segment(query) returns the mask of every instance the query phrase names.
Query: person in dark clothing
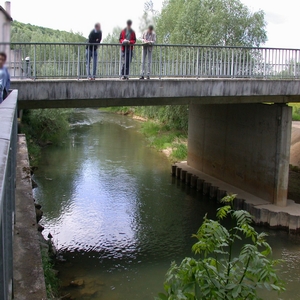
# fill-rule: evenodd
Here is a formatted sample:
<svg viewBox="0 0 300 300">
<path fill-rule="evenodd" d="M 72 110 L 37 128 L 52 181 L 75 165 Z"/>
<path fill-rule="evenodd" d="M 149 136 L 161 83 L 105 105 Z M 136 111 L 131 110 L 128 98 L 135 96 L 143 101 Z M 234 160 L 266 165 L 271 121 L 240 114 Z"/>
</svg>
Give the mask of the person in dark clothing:
<svg viewBox="0 0 300 300">
<path fill-rule="evenodd" d="M 96 73 L 97 67 L 97 62 L 98 52 L 97 54 L 98 45 L 94 45 L 97 44 L 101 44 L 100 43 L 102 39 L 102 34 L 101 27 L 100 23 L 96 23 L 94 28 L 91 32 L 88 39 L 88 43 L 93 45 L 88 45 L 86 48 L 86 66 L 87 76 L 89 80 L 95 80 Z M 93 62 L 93 67 L 92 74 L 91 76 L 90 67 L 91 59 Z"/>
<path fill-rule="evenodd" d="M 122 69 L 121 71 L 122 79 L 129 79 L 128 77 L 130 70 L 130 64 L 132 60 L 133 52 L 133 46 L 136 42 L 136 35 L 134 31 L 131 27 L 132 26 L 132 22 L 133 21 L 129 20 L 127 22 L 127 26 L 120 34 L 119 42 L 122 44 L 121 50 L 122 62 Z"/>
</svg>

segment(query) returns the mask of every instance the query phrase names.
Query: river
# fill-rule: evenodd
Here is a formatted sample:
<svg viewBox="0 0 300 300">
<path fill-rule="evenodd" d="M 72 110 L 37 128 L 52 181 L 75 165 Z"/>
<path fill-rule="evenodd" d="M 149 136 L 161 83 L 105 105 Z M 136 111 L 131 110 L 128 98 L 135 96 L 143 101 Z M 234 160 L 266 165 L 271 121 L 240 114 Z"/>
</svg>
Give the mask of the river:
<svg viewBox="0 0 300 300">
<path fill-rule="evenodd" d="M 217 206 L 214 202 L 179 184 L 170 175 L 170 163 L 164 155 L 149 147 L 143 136 L 139 132 L 140 123 L 124 116 L 92 109 L 76 110 L 69 133 L 60 146 L 50 146 L 43 149 L 43 158 L 34 177 L 39 186 L 34 191 L 34 197 L 43 207 L 44 215 L 41 223 L 45 228 L 44 232 L 45 237 L 51 232 L 55 246 L 66 261 L 57 265 L 62 286 L 62 295 L 70 294 L 74 299 L 109 300 L 145 300 L 152 299 L 163 290 L 164 276 L 172 261 L 179 261 L 186 256 L 191 255 L 191 247 L 194 241 L 191 236 L 200 226 L 204 215 L 208 212 L 208 217 L 214 217 Z M 275 258 L 282 258 L 287 262 L 279 268 L 281 275 L 287 283 L 287 292 L 278 296 L 264 293 L 264 299 L 300 299 L 299 283 L 300 279 L 300 239 L 283 232 L 268 231 L 270 236 L 268 240 L 273 248 Z M 75 280 L 84 280 L 84 285 L 80 287 L 71 287 L 70 282 Z"/>
</svg>

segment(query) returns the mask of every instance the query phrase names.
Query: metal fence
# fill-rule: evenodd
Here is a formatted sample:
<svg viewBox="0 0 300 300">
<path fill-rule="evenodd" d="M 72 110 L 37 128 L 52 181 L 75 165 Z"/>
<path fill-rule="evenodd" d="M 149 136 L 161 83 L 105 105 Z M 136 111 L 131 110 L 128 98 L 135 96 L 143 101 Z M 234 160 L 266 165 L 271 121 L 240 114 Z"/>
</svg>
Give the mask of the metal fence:
<svg viewBox="0 0 300 300">
<path fill-rule="evenodd" d="M 12 298 L 13 276 L 13 233 L 15 205 L 15 189 L 16 167 L 17 135 L 17 115 L 16 111 L 17 105 L 17 91 L 11 93 L 9 97 L 0 105 L 0 118 L 1 122 L 0 139 L 0 220 L 0 299 L 6 300 Z"/>
<path fill-rule="evenodd" d="M 161 78 L 166 77 L 199 78 L 300 78 L 300 49 L 255 48 L 187 45 L 154 45 L 152 52 L 153 56 L 151 77 Z M 81 43 L 13 43 L 9 45 L 0 43 L 0 49 L 9 51 L 8 64 L 12 78 L 86 78 L 86 50 L 87 44 Z M 108 78 L 115 78 L 120 77 L 123 63 L 120 44 L 102 44 L 98 47 L 97 68 L 97 77 Z M 133 52 L 133 58 L 130 67 L 130 77 L 138 77 L 141 73 L 143 44 L 135 44 Z"/>
</svg>

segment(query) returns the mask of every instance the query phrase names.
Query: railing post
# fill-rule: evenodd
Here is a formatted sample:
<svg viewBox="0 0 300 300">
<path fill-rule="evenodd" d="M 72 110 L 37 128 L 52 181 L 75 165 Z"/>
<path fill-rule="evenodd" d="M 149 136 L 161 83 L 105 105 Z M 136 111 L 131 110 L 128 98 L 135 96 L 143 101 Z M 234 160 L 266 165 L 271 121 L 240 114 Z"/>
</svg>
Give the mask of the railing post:
<svg viewBox="0 0 300 300">
<path fill-rule="evenodd" d="M 297 74 L 296 70 L 297 66 L 297 50 L 295 50 L 294 53 L 295 53 L 294 58 L 294 77 L 295 79 L 297 75 L 295 74 Z"/>
<path fill-rule="evenodd" d="M 33 72 L 34 80 L 36 80 L 36 45 L 34 45 L 34 71 Z"/>
<path fill-rule="evenodd" d="M 231 70 L 231 77 L 233 80 L 234 76 L 234 49 L 232 49 L 232 55 Z"/>
<path fill-rule="evenodd" d="M 198 80 L 199 78 L 199 48 L 197 48 L 197 52 L 196 65 L 196 76 Z"/>
<path fill-rule="evenodd" d="M 266 71 L 266 67 L 267 53 L 266 49 L 262 50 L 264 51 L 264 57 L 263 55 L 264 59 L 264 67 L 263 74 L 264 72 L 263 77 L 265 80 L 267 76 Z"/>
<path fill-rule="evenodd" d="M 159 66 L 159 79 L 163 78 L 162 77 L 162 49 L 160 45 L 160 51 Z"/>
<path fill-rule="evenodd" d="M 78 54 L 77 69 L 77 78 L 79 81 L 80 77 L 80 45 L 78 45 Z"/>
</svg>

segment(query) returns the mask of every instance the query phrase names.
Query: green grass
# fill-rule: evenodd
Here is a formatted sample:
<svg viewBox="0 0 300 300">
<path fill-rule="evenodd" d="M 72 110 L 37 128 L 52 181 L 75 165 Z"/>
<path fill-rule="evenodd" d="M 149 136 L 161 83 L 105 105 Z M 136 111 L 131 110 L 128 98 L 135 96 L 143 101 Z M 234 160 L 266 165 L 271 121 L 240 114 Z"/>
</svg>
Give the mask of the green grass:
<svg viewBox="0 0 300 300">
<path fill-rule="evenodd" d="M 161 130 L 161 126 L 159 124 L 152 121 L 146 121 L 148 122 L 144 122 L 141 127 L 141 132 L 147 137 L 155 137 L 159 134 Z"/>
<path fill-rule="evenodd" d="M 148 121 L 143 123 L 140 130 L 146 137 L 149 142 L 150 146 L 160 151 L 165 149 L 172 148 L 172 154 L 170 158 L 173 162 L 178 161 L 185 160 L 187 157 L 186 135 L 181 131 L 171 130 L 169 126 L 167 125 L 152 121 Z"/>
<path fill-rule="evenodd" d="M 46 288 L 47 294 L 47 298 L 50 299 L 54 299 L 58 296 L 59 292 L 59 280 L 54 270 L 54 265 L 51 258 L 49 257 L 49 253 L 47 249 L 42 249 L 41 251 L 42 257 L 42 261 L 44 273 Z"/>
<path fill-rule="evenodd" d="M 174 147 L 173 151 L 171 156 L 172 160 L 179 161 L 186 160 L 187 158 L 187 145 L 182 143 L 183 144 L 175 144 Z"/>
<path fill-rule="evenodd" d="M 132 113 L 133 111 L 131 107 L 128 107 L 124 106 L 122 107 L 107 107 L 99 108 L 100 112 L 101 111 L 113 112 L 126 115 Z"/>
<path fill-rule="evenodd" d="M 300 121 L 300 103 L 296 103 L 294 104 L 290 104 L 290 105 L 292 108 L 293 109 L 292 118 L 293 121 Z"/>
</svg>

